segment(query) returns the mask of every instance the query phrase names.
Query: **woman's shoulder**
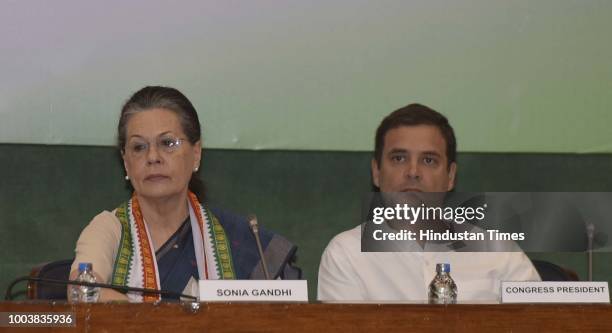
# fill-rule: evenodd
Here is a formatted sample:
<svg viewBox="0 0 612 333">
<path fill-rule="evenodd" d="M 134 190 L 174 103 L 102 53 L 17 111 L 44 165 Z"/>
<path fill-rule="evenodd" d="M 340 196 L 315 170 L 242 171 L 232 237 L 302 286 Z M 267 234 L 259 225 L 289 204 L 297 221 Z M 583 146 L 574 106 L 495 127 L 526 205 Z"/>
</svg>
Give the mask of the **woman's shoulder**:
<svg viewBox="0 0 612 333">
<path fill-rule="evenodd" d="M 252 231 L 247 217 L 219 207 L 208 207 L 212 213 L 218 220 L 230 238 L 240 238 L 245 237 L 249 239 L 253 238 Z M 260 225 L 259 228 L 259 233 L 263 243 L 267 243 L 273 236 L 281 236 Z"/>
<path fill-rule="evenodd" d="M 90 224 L 103 225 L 115 225 L 119 226 L 120 224 L 119 220 L 115 214 L 116 210 L 109 211 L 105 210 L 93 217 L 93 218 L 90 223 Z"/>
<path fill-rule="evenodd" d="M 211 213 L 215 216 L 226 232 L 246 232 L 250 231 L 248 223 L 247 218 L 243 216 L 228 210 L 217 207 L 209 207 Z"/>
<path fill-rule="evenodd" d="M 210 210 L 218 219 L 224 223 L 237 223 L 246 222 L 246 217 L 243 216 L 228 210 L 227 209 L 215 206 L 207 206 Z"/>
<path fill-rule="evenodd" d="M 107 211 L 105 210 L 96 215 L 89 223 L 84 229 L 82 234 L 91 234 L 96 235 L 109 234 L 115 236 L 112 238 L 119 238 L 121 231 L 121 225 L 118 219 L 113 211 Z"/>
</svg>

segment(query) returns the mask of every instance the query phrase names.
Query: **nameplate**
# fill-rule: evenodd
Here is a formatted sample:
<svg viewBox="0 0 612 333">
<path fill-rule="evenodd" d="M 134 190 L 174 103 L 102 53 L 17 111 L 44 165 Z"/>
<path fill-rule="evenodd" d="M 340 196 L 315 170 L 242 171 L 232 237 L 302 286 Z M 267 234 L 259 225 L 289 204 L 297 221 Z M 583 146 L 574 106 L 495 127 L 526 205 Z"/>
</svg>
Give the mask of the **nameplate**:
<svg viewBox="0 0 612 333">
<path fill-rule="evenodd" d="M 610 303 L 610 297 L 609 293 L 608 282 L 581 282 L 575 281 L 569 282 L 543 281 L 541 282 L 502 282 L 501 287 L 502 303 Z"/>
<path fill-rule="evenodd" d="M 199 302 L 231 302 L 235 301 L 254 302 L 308 302 L 307 280 L 199 280 Z"/>
</svg>

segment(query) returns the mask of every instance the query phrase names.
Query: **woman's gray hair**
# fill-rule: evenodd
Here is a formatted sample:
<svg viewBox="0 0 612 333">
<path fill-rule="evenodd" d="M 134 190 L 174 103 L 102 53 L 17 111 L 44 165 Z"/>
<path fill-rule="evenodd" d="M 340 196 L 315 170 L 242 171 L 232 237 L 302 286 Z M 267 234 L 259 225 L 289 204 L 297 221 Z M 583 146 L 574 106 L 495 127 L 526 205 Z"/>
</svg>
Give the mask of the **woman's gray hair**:
<svg viewBox="0 0 612 333">
<path fill-rule="evenodd" d="M 168 110 L 176 113 L 179 118 L 182 129 L 191 144 L 195 144 L 201 137 L 201 130 L 198 116 L 196 111 L 191 102 L 181 92 L 174 88 L 158 86 L 148 86 L 139 90 L 128 99 L 122 108 L 118 128 L 118 145 L 120 150 L 124 151 L 126 142 L 127 128 L 127 124 L 132 115 L 140 112 L 158 108 Z"/>
<path fill-rule="evenodd" d="M 118 146 L 122 154 L 125 150 L 127 131 L 127 125 L 132 115 L 154 109 L 165 109 L 175 113 L 178 117 L 183 131 L 186 136 L 188 141 L 193 145 L 201 139 L 201 129 L 199 119 L 196 110 L 188 98 L 175 88 L 159 86 L 147 86 L 134 93 L 125 103 L 122 108 L 118 125 Z M 193 173 L 189 185 L 189 189 L 197 195 L 201 202 L 204 200 L 204 185 L 195 172 Z"/>
</svg>

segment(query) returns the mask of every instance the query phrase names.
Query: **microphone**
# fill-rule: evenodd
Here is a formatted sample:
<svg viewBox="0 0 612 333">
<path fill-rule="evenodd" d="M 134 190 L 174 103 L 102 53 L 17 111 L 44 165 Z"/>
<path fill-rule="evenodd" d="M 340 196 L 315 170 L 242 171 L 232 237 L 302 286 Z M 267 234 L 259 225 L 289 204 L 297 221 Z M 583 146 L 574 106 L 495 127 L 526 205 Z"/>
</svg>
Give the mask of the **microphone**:
<svg viewBox="0 0 612 333">
<path fill-rule="evenodd" d="M 66 286 L 71 285 L 84 286 L 97 287 L 116 290 L 122 293 L 133 292 L 137 292 L 145 294 L 167 295 L 167 296 L 179 298 L 183 297 L 197 302 L 197 297 L 183 294 L 171 291 L 154 289 L 130 287 L 103 283 L 96 283 L 72 280 L 64 280 L 41 278 L 27 276 L 23 276 L 12 281 L 6 291 L 5 296 L 5 300 L 9 301 L 12 300 L 12 288 L 18 283 L 23 281 L 34 282 L 42 282 L 51 284 L 66 285 Z"/>
<path fill-rule="evenodd" d="M 588 267 L 588 281 L 592 281 L 593 275 L 593 242 L 595 234 L 595 228 L 594 224 L 590 223 L 588 223 L 586 227 L 587 235 L 587 245 Z"/>
<path fill-rule="evenodd" d="M 267 267 L 267 263 L 264 255 L 262 246 L 259 235 L 259 231 L 257 217 L 253 214 L 252 214 L 248 216 L 249 221 L 249 225 L 255 237 L 256 242 L 259 254 L 262 264 L 264 275 L 266 280 L 270 280 L 270 277 L 269 272 Z"/>
</svg>

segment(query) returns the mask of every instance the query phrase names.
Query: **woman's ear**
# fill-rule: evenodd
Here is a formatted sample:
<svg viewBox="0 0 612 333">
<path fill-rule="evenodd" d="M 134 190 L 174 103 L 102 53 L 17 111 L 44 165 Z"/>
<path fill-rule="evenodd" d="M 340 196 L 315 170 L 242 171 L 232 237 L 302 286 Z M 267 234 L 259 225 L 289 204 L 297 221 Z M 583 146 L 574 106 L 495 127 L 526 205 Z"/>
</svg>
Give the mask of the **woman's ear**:
<svg viewBox="0 0 612 333">
<path fill-rule="evenodd" d="M 202 147 L 201 140 L 196 141 L 193 146 L 194 152 L 193 150 L 194 156 L 194 167 L 193 169 L 197 171 L 199 168 L 201 162 L 202 152 Z"/>
<path fill-rule="evenodd" d="M 126 180 L 129 180 L 129 172 L 126 160 L 125 151 L 123 150 L 121 150 L 121 156 L 124 168 L 124 169 L 126 176 Z"/>
</svg>

